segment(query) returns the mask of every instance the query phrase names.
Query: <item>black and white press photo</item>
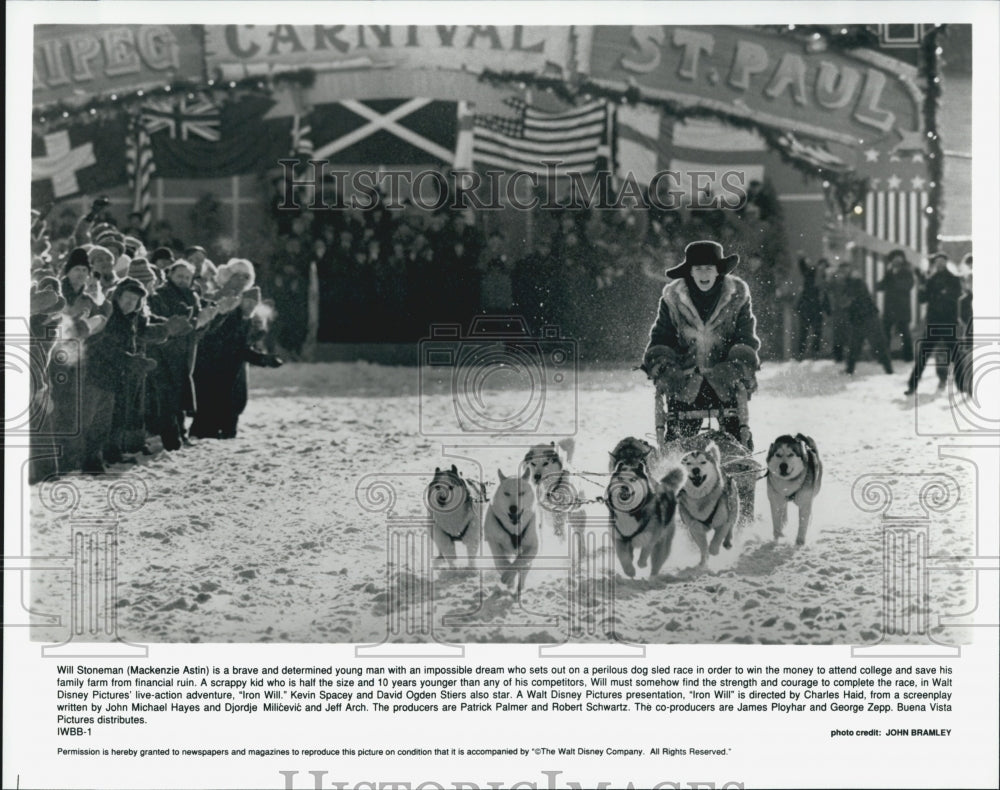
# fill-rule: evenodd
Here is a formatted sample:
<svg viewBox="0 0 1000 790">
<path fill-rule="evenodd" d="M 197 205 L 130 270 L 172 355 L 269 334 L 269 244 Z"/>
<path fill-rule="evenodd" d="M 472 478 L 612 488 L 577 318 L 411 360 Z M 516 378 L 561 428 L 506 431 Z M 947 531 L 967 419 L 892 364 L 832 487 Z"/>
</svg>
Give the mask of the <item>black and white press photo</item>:
<svg viewBox="0 0 1000 790">
<path fill-rule="evenodd" d="M 581 26 L 41 24 L 34 27 L 31 151 L 30 314 L 20 320 L 31 390 L 21 427 L 26 443 L 23 556 L 63 558 L 23 577 L 23 614 L 39 642 L 509 643 L 965 644 L 976 579 L 959 559 L 977 556 L 975 469 L 966 457 L 942 455 L 932 437 L 978 429 L 984 419 L 973 317 L 971 24 Z"/>
</svg>

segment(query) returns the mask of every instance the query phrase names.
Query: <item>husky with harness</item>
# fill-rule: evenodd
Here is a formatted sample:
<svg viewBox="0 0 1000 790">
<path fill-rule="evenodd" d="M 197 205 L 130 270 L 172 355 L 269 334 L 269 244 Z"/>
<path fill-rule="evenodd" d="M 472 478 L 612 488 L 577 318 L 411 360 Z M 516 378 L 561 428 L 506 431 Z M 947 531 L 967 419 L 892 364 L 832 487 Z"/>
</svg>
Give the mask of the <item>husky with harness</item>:
<svg viewBox="0 0 1000 790">
<path fill-rule="evenodd" d="M 456 544 L 461 543 L 465 546 L 471 567 L 480 547 L 482 527 L 482 502 L 485 497 L 482 488 L 474 493 L 470 485 L 460 474 L 453 464 L 447 471 L 436 467 L 434 475 L 425 492 L 425 502 L 431 521 L 431 538 L 438 552 L 438 558 L 446 560 L 453 567 L 456 559 Z"/>
<path fill-rule="evenodd" d="M 516 592 L 519 596 L 522 591 L 533 560 L 539 551 L 539 532 L 535 493 L 529 479 L 523 476 L 506 476 L 498 469 L 499 485 L 492 499 L 485 519 L 484 534 L 493 556 L 496 569 L 501 573 L 501 582 L 510 588 L 516 581 Z"/>
<path fill-rule="evenodd" d="M 720 547 L 731 549 L 733 531 L 740 514 L 740 494 L 734 480 L 724 472 L 719 447 L 710 440 L 703 450 L 695 450 L 684 455 L 681 462 L 687 477 L 684 485 L 678 495 L 678 506 L 681 516 L 700 551 L 700 567 L 707 565 L 708 555 L 718 555 Z M 708 533 L 713 533 L 709 544 Z"/>
<path fill-rule="evenodd" d="M 632 466 L 620 461 L 613 471 L 604 497 L 609 513 L 609 527 L 617 556 L 624 572 L 630 578 L 635 576 L 634 551 L 640 550 L 638 565 L 643 569 L 649 562 L 651 578 L 658 574 L 670 552 L 674 535 L 677 495 L 684 478 L 682 470 L 676 468 L 658 481 L 650 477 L 645 463 Z"/>
</svg>

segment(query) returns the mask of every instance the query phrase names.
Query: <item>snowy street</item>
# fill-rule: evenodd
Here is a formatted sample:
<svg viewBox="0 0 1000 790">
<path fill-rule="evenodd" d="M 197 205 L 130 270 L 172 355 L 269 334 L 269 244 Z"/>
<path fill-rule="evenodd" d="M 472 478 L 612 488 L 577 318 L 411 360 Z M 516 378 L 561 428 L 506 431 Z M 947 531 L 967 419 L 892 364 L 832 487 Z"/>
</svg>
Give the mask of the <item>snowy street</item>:
<svg viewBox="0 0 1000 790">
<path fill-rule="evenodd" d="M 758 461 L 776 435 L 801 432 L 816 439 L 826 470 L 806 547 L 794 548 L 794 526 L 774 545 L 764 481 L 757 483 L 756 522 L 700 574 L 692 574 L 698 551 L 681 525 L 661 576 L 650 582 L 647 568 L 629 581 L 608 550 L 578 576 L 566 561 L 536 562 L 520 606 L 502 589 L 495 570 L 449 570 L 419 562 L 426 512 L 421 495 L 435 467 L 456 464 L 467 478 L 480 475 L 495 490 L 497 467 L 512 475 L 530 441 L 482 435 L 442 438 L 419 433 L 418 369 L 356 364 L 289 365 L 280 370 L 252 370 L 250 402 L 235 440 L 203 440 L 193 447 L 114 468 L 127 480 L 141 479 L 150 493 L 147 504 L 119 521 L 118 636 L 133 642 L 380 642 L 385 640 L 465 642 L 552 642 L 618 639 L 642 643 L 872 644 L 883 637 L 883 550 L 879 515 L 854 505 L 851 488 L 862 475 L 891 475 L 892 515 L 922 515 L 917 492 L 934 474 L 952 478 L 958 503 L 945 512 L 931 512 L 928 554 L 936 556 L 974 555 L 974 468 L 958 459 L 938 459 L 938 439 L 916 433 L 912 399 L 904 398 L 905 370 L 886 376 L 875 363 L 862 363 L 850 379 L 831 361 L 766 364 L 750 407 Z M 649 436 L 653 429 L 652 391 L 641 372 L 590 369 L 579 373 L 577 450 L 571 468 L 590 473 L 606 470 L 608 451 L 625 435 Z M 937 627 L 937 615 L 965 612 L 974 602 L 971 572 L 934 571 L 929 574 L 931 635 L 951 645 L 969 640 L 968 631 Z M 69 514 L 47 510 L 45 484 L 32 488 L 31 554 L 56 556 L 69 554 Z M 48 569 L 33 574 L 29 601 L 36 612 L 69 613 L 70 573 Z M 921 426 L 947 433 L 949 393 L 933 393 L 934 377 L 928 373 L 917 402 Z M 79 510 L 105 507 L 108 479 L 70 477 L 81 493 Z M 387 512 L 394 529 L 407 528 L 418 537 L 415 551 L 387 557 Z M 595 537 L 607 533 L 604 505 L 589 504 L 584 509 Z M 909 633 L 886 636 L 889 642 L 927 643 L 927 635 L 914 632 L 920 607 L 913 603 Z M 576 478 L 581 496 L 591 499 L 603 493 L 601 477 Z M 62 642 L 69 628 L 38 628 L 35 639 Z M 422 401 L 447 412 L 449 392 L 435 392 Z M 526 394 L 512 389 L 498 396 L 515 402 Z M 601 569 L 614 566 L 613 587 Z M 573 408 L 565 398 L 553 408 Z"/>
</svg>

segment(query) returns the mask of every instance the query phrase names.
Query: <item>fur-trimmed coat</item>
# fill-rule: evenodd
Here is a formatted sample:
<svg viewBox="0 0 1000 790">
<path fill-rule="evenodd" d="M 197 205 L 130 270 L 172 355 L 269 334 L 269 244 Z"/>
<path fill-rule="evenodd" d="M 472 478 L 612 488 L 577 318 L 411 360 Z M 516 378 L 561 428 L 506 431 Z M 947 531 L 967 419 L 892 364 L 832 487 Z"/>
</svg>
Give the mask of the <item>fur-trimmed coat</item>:
<svg viewBox="0 0 1000 790">
<path fill-rule="evenodd" d="M 707 320 L 703 321 L 688 292 L 688 283 L 686 279 L 673 280 L 664 287 L 659 304 L 657 319 L 651 329 L 647 351 L 654 346 L 666 346 L 686 357 L 701 371 L 705 371 L 723 362 L 734 345 L 744 344 L 757 352 L 760 348 L 760 340 L 756 333 L 756 321 L 752 308 L 749 288 L 743 280 L 732 275 L 725 275 L 718 302 Z"/>
</svg>

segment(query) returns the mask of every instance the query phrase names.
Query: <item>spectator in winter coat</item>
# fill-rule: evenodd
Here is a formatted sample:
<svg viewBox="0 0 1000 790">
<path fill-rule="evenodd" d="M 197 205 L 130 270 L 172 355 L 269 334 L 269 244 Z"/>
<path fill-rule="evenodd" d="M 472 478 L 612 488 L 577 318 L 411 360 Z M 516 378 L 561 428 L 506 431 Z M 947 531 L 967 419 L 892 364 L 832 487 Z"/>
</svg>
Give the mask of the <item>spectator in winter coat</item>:
<svg viewBox="0 0 1000 790">
<path fill-rule="evenodd" d="M 686 246 L 684 262 L 665 272 L 673 280 L 664 287 L 641 368 L 656 382 L 663 377 L 678 401 L 699 408 L 715 408 L 732 403 L 738 385 L 742 384 L 749 394 L 756 389 L 755 373 L 759 366 L 757 354 L 760 346 L 749 288 L 743 280 L 730 274 L 740 260 L 738 255 L 723 256 L 722 245 L 709 241 L 696 241 Z M 724 424 L 723 429 L 749 444 L 749 427 L 740 425 Z M 682 433 L 693 426 L 681 426 Z"/>
<path fill-rule="evenodd" d="M 139 338 L 151 343 L 162 342 L 169 336 L 166 322 L 154 324 L 143 309 L 143 301 L 147 294 L 146 289 L 136 280 L 127 277 L 116 286 L 112 299 L 112 313 L 103 331 L 88 338 L 84 348 L 84 368 L 82 394 L 83 471 L 92 474 L 106 473 L 104 451 L 111 438 L 117 398 L 124 397 L 130 378 L 143 377 L 155 366 L 155 362 L 137 353 Z"/>
<path fill-rule="evenodd" d="M 190 431 L 191 437 L 228 439 L 236 437 L 239 417 L 247 403 L 247 363 L 267 367 L 279 367 L 283 362 L 278 357 L 258 351 L 253 347 L 254 328 L 251 315 L 260 298 L 259 289 L 253 288 L 241 293 L 241 306 L 230 311 L 205 334 L 199 345 L 194 376 L 197 409 Z"/>
<path fill-rule="evenodd" d="M 904 362 L 913 362 L 912 342 L 909 329 L 912 318 L 911 297 L 915 280 L 912 269 L 903 250 L 895 250 L 888 255 L 886 272 L 875 288 L 884 293 L 882 325 L 890 349 L 894 337 L 900 338 L 902 344 L 901 355 Z"/>
<path fill-rule="evenodd" d="M 66 313 L 74 318 L 84 318 L 98 313 L 104 301 L 100 287 L 92 275 L 92 269 L 87 250 L 78 246 L 70 252 L 63 267 L 63 277 L 61 283 L 61 294 L 66 303 Z"/>
<path fill-rule="evenodd" d="M 167 271 L 167 282 L 150 297 L 149 303 L 151 311 L 164 318 L 178 316 L 190 322 L 191 331 L 176 335 L 163 344 L 150 349 L 150 356 L 157 361 L 157 368 L 150 377 L 152 391 L 149 400 L 149 424 L 152 431 L 160 435 L 165 450 L 173 451 L 188 443 L 185 427 L 185 413 L 193 414 L 195 410 L 193 376 L 198 338 L 207 328 L 207 322 L 214 318 L 217 308 L 205 304 L 192 287 L 195 267 L 185 260 L 178 260 Z M 201 326 L 202 332 L 193 331 Z"/>
<path fill-rule="evenodd" d="M 843 295 L 848 331 L 847 351 L 845 372 L 852 376 L 863 345 L 867 340 L 874 354 L 886 372 L 890 375 L 893 371 L 884 334 L 878 319 L 878 309 L 871 295 L 856 268 L 846 261 L 839 264 L 844 278 L 844 290 Z"/>
<path fill-rule="evenodd" d="M 798 263 L 802 279 L 802 288 L 796 307 L 799 318 L 797 357 L 800 361 L 805 357 L 807 344 L 810 346 L 810 358 L 819 358 L 823 332 L 824 313 L 830 312 L 822 282 L 828 262 L 823 258 L 814 266 L 804 257 L 800 257 Z"/>
<path fill-rule="evenodd" d="M 953 347 L 958 338 L 959 302 L 962 295 L 962 283 L 945 253 L 938 253 L 931 257 L 931 273 L 919 292 L 919 299 L 927 305 L 925 319 L 926 325 L 924 334 L 916 350 L 914 366 L 905 395 L 914 394 L 929 358 L 933 355 L 936 360 L 940 390 L 947 385 L 948 370 Z"/>
</svg>

